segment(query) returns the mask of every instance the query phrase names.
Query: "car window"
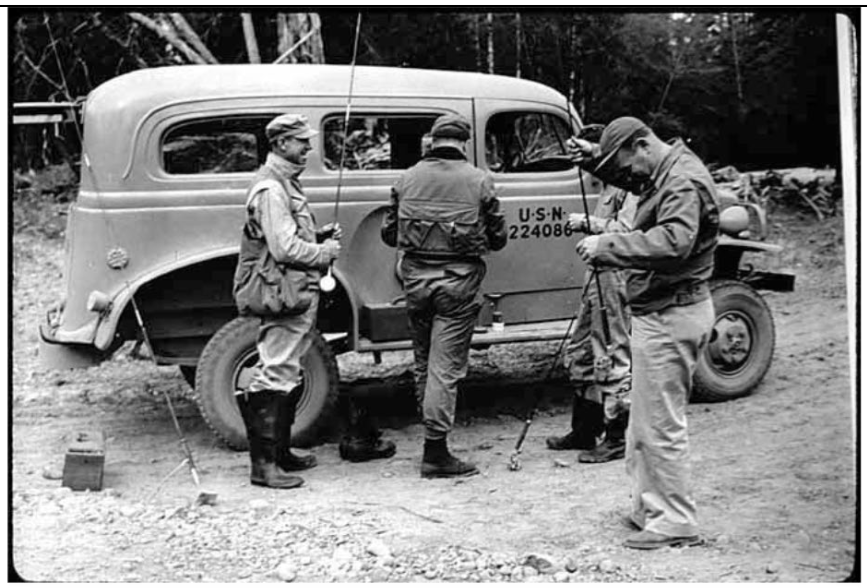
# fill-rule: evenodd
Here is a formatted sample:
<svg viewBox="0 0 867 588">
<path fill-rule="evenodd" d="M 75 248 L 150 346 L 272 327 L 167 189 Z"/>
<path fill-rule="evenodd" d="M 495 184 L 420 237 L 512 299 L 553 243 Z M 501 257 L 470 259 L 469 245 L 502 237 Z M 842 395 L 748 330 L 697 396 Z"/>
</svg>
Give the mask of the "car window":
<svg viewBox="0 0 867 588">
<path fill-rule="evenodd" d="M 564 156 L 566 155 L 565 143 L 570 134 L 568 126 L 564 119 L 549 113 L 522 111 L 524 112 L 503 112 L 493 115 L 487 122 L 485 132 L 486 162 L 491 171 L 503 173 L 522 173 L 548 171 L 559 171 L 569 169 L 573 166 Z"/>
<path fill-rule="evenodd" d="M 210 174 L 248 172 L 255 171 L 267 156 L 268 146 L 264 130 L 267 123 L 275 117 L 277 113 L 251 116 L 211 118 L 185 122 L 171 128 L 165 133 L 160 147 L 163 167 L 168 174 Z"/>
<path fill-rule="evenodd" d="M 350 116 L 349 123 L 349 130 L 344 161 L 344 170 L 364 170 L 407 169 L 416 163 L 424 154 L 424 137 L 439 114 L 421 115 L 375 115 L 359 114 Z M 339 170 L 344 134 L 345 114 L 335 114 L 323 118 L 323 163 L 328 170 Z"/>
</svg>

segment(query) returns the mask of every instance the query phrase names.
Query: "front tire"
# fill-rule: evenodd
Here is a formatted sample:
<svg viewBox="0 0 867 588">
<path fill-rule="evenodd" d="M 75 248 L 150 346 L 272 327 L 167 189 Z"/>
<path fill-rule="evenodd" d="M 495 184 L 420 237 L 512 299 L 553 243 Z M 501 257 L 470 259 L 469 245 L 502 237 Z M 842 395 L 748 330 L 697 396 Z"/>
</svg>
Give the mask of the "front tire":
<svg viewBox="0 0 867 588">
<path fill-rule="evenodd" d="M 248 446 L 245 427 L 234 396 L 235 391 L 246 388 L 252 376 L 252 370 L 258 360 L 256 345 L 260 323 L 258 319 L 239 317 L 225 324 L 209 341 L 202 353 L 196 371 L 195 397 L 202 416 L 216 435 L 235 450 L 246 450 Z M 292 444 L 298 446 L 313 445 L 331 422 L 337 404 L 339 380 L 337 362 L 328 344 L 318 331 L 313 330 L 311 348 L 302 359 L 304 390 L 298 404 L 295 422 L 292 427 Z"/>
<path fill-rule="evenodd" d="M 720 402 L 749 395 L 763 379 L 771 364 L 775 345 L 775 329 L 771 310 L 761 295 L 748 285 L 734 280 L 719 280 L 711 283 L 710 287 L 715 311 L 714 327 L 709 341 L 700 356 L 695 375 L 692 402 Z"/>
</svg>

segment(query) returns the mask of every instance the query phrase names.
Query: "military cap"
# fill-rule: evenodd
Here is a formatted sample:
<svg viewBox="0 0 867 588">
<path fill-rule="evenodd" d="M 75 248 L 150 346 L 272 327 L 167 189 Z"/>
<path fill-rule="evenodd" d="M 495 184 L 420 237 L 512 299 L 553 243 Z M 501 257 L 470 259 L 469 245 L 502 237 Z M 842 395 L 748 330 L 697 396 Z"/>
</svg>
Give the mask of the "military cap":
<svg viewBox="0 0 867 588">
<path fill-rule="evenodd" d="M 270 121 L 266 126 L 266 134 L 270 142 L 281 136 L 289 136 L 301 139 L 308 139 L 315 136 L 319 133 L 309 126 L 307 116 L 298 114 L 285 114 L 277 117 Z"/>
<path fill-rule="evenodd" d="M 620 148 L 636 135 L 640 130 L 649 130 L 649 127 L 639 119 L 627 116 L 618 118 L 614 120 L 606 126 L 602 133 L 600 141 L 600 149 L 601 153 L 599 161 L 594 171 L 597 172 L 601 170 L 617 152 Z"/>
<path fill-rule="evenodd" d="M 463 116 L 452 114 L 448 114 L 438 117 L 432 126 L 430 133 L 432 137 L 452 138 L 464 141 L 470 139 L 470 124 Z"/>
</svg>

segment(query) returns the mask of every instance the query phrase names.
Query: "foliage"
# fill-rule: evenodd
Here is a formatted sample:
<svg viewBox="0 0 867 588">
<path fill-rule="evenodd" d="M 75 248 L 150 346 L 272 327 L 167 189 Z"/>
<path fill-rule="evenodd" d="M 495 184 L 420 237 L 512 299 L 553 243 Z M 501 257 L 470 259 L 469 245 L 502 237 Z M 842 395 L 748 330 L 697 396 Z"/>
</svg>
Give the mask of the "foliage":
<svg viewBox="0 0 867 588">
<path fill-rule="evenodd" d="M 493 73 L 515 76 L 520 55 L 520 76 L 549 85 L 569 96 L 585 121 L 602 123 L 627 113 L 647 120 L 664 138 L 682 136 L 706 161 L 748 169 L 778 167 L 838 165 L 839 153 L 835 27 L 832 11 L 729 13 L 629 13 L 528 11 L 521 14 L 519 29 L 515 12 L 490 14 L 478 12 L 402 12 L 377 9 L 363 13 L 357 60 L 358 64 L 459 70 L 488 71 L 488 40 L 493 44 Z M 249 61 L 241 18 L 234 12 L 142 13 L 146 20 L 132 18 L 134 12 L 34 11 L 12 13 L 13 97 L 15 101 L 59 100 L 84 96 L 104 80 L 133 69 L 190 62 L 183 52 L 141 22 L 165 22 L 183 18 L 219 63 L 240 63 Z M 325 62 L 350 63 L 358 13 L 328 9 L 319 14 Z M 286 14 L 262 11 L 251 14 L 263 62 L 274 61 L 288 40 L 279 27 Z"/>
</svg>

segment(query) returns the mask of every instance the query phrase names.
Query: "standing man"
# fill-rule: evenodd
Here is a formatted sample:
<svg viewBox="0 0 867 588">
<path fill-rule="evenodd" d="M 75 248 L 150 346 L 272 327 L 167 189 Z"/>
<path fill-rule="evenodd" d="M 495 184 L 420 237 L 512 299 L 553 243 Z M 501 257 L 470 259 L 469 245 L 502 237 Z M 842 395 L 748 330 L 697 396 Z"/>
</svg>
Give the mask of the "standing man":
<svg viewBox="0 0 867 588">
<path fill-rule="evenodd" d="M 629 392 L 631 388 L 630 320 L 626 297 L 625 279 L 621 270 L 615 267 L 589 267 L 585 273 L 581 307 L 566 348 L 564 363 L 574 389 L 571 428 L 567 435 L 549 437 L 546 441 L 548 448 L 554 450 L 582 449 L 577 459 L 583 463 L 602 463 L 623 458 L 625 453 L 625 436 L 629 415 Z M 570 213 L 569 224 L 573 230 L 592 235 L 627 232 L 631 229 L 636 197 L 619 188 L 606 186 L 592 215 Z M 597 444 L 597 439 L 604 431 L 604 440 Z M 607 320 L 607 333 L 602 321 Z"/>
<path fill-rule="evenodd" d="M 315 325 L 321 273 L 340 253 L 341 228 L 335 224 L 328 224 L 319 232 L 298 178 L 305 167 L 308 153 L 312 150 L 310 139 L 319 133 L 310 128 L 304 115 L 284 114 L 267 123 L 266 132 L 271 151 L 249 187 L 239 263 L 235 274 L 234 293 L 241 314 L 259 316 L 261 323 L 257 344 L 259 359 L 251 382 L 246 390 L 238 390 L 236 397 L 245 424 L 251 457 L 251 483 L 274 488 L 294 488 L 303 484 L 302 478 L 287 473 L 316 466 L 315 456 L 296 456 L 290 449 L 291 426 L 294 422 L 297 403 L 304 392 L 300 361 L 310 346 L 309 336 Z"/>
<path fill-rule="evenodd" d="M 477 169 L 467 161 L 466 144 L 471 135 L 469 122 L 459 115 L 443 115 L 434 122 L 430 132 L 432 143 L 429 154 L 402 175 L 392 189 L 392 202 L 382 226 L 382 240 L 390 246 L 399 248 L 404 254 L 401 265 L 408 315 L 413 336 L 417 394 L 423 398 L 422 410 L 425 435 L 421 474 L 425 478 L 466 476 L 478 473 L 476 466 L 451 456 L 447 446 L 447 436 L 453 427 L 458 383 L 466 375 L 471 337 L 480 306 L 477 296 L 487 268 L 481 256 L 506 246 L 507 233 L 490 174 Z"/>
<path fill-rule="evenodd" d="M 626 465 L 631 484 L 632 500 L 631 525 L 640 531 L 627 538 L 624 546 L 640 549 L 699 544 L 696 510 L 690 488 L 690 472 L 686 409 L 697 361 L 712 328 L 715 315 L 709 289 L 718 237 L 719 211 L 713 180 L 700 159 L 679 140 L 669 145 L 660 140 L 641 120 L 624 116 L 609 123 L 600 140 L 600 158 L 593 171 L 598 177 L 640 196 L 632 233 L 589 235 L 578 244 L 578 252 L 587 263 L 627 268 L 627 295 L 632 315 L 632 353 L 633 377 L 631 416 L 627 432 Z"/>
</svg>

